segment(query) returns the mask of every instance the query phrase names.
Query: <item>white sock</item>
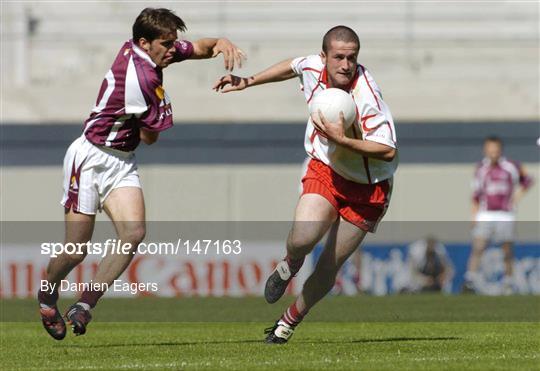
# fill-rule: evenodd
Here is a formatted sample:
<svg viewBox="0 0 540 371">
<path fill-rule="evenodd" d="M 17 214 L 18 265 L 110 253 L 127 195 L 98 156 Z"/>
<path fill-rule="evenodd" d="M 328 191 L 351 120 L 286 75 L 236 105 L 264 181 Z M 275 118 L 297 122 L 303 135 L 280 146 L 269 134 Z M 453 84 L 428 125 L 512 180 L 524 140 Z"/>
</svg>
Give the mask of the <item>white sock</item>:
<svg viewBox="0 0 540 371">
<path fill-rule="evenodd" d="M 81 302 L 77 302 L 76 304 L 82 306 L 86 311 L 90 311 L 91 308 L 89 304 Z"/>
</svg>

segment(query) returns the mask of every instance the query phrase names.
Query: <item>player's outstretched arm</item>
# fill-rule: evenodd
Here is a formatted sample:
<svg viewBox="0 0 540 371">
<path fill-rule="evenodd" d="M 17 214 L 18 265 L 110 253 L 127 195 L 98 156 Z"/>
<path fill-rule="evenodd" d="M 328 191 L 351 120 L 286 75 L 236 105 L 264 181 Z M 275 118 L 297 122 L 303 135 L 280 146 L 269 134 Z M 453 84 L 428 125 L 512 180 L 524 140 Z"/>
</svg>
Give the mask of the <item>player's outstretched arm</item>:
<svg viewBox="0 0 540 371">
<path fill-rule="evenodd" d="M 296 75 L 291 66 L 292 59 L 287 59 L 272 66 L 250 77 L 241 77 L 230 74 L 222 77 L 214 83 L 213 89 L 217 92 L 227 93 L 228 92 L 242 90 L 246 88 L 267 83 L 283 81 L 295 77 Z"/>
<path fill-rule="evenodd" d="M 389 162 L 393 160 L 398 150 L 387 145 L 367 140 L 353 139 L 345 136 L 344 127 L 344 117 L 343 112 L 340 112 L 340 121 L 336 123 L 330 123 L 319 110 L 318 117 L 314 113 L 311 117 L 313 123 L 316 129 L 329 139 L 338 144 L 362 155 L 368 157 Z"/>
<path fill-rule="evenodd" d="M 204 59 L 213 58 L 221 54 L 223 54 L 225 69 L 232 72 L 235 66 L 241 67 L 243 61 L 246 57 L 245 53 L 228 39 L 224 38 L 204 38 L 193 42 L 193 53 L 189 59 Z"/>
</svg>

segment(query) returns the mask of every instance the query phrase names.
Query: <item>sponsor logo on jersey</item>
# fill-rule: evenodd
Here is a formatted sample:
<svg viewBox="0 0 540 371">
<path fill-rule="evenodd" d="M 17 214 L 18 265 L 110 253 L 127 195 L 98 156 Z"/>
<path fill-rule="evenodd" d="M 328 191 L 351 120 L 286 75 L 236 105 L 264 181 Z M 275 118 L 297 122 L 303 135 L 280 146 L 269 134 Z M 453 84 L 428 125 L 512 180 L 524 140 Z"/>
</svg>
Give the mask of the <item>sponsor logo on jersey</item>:
<svg viewBox="0 0 540 371">
<path fill-rule="evenodd" d="M 186 50 L 188 48 L 188 44 L 184 41 L 180 40 L 179 43 L 180 47 L 184 50 Z"/>
<path fill-rule="evenodd" d="M 165 92 L 162 86 L 157 86 L 155 90 L 156 95 L 160 100 L 164 100 L 165 96 Z"/>
</svg>

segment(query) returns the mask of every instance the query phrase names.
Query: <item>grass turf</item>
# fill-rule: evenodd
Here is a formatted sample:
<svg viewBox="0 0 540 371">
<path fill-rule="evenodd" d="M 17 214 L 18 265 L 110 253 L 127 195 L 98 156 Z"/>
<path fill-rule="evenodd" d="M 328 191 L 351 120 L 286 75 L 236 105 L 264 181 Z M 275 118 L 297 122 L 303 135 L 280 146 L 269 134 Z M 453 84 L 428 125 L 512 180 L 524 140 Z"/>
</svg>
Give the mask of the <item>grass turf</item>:
<svg viewBox="0 0 540 371">
<path fill-rule="evenodd" d="M 2 356 L 1 369 L 281 369 L 441 369 L 538 369 L 540 362 L 540 325 L 538 321 L 539 297 L 488 297 L 466 296 L 450 297 L 429 295 L 425 296 L 357 297 L 353 298 L 335 297 L 324 300 L 297 330 L 290 343 L 284 346 L 270 346 L 262 343 L 262 330 L 274 320 L 289 300 L 276 306 L 265 305 L 261 298 L 231 299 L 186 299 L 104 300 L 95 311 L 95 320 L 91 323 L 87 334 L 77 338 L 70 334 L 60 343 L 49 338 L 37 320 L 36 302 L 25 300 L 4 300 L 1 305 L 2 321 L 0 325 Z M 208 319 L 222 322 L 162 322 L 186 320 L 196 321 L 211 313 L 215 315 Z M 235 322 L 240 314 L 259 310 L 242 322 Z M 142 323 L 141 316 L 145 314 L 150 319 Z M 358 315 L 365 312 L 373 313 L 371 317 Z M 31 322 L 25 316 L 32 312 Z M 151 313 L 157 308 L 160 316 Z"/>
</svg>

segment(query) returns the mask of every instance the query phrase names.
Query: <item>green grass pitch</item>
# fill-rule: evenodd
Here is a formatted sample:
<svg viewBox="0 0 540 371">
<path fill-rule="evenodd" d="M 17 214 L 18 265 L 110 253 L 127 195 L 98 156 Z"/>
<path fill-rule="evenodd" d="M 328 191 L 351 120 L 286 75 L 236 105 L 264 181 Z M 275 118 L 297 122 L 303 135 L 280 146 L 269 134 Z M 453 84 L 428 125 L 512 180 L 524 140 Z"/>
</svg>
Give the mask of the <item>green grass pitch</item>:
<svg viewBox="0 0 540 371">
<path fill-rule="evenodd" d="M 146 370 L 177 369 L 315 370 L 326 369 L 355 370 L 361 369 L 380 370 L 411 369 L 417 370 L 510 369 L 540 370 L 540 297 L 526 296 L 496 297 L 423 295 L 419 296 L 360 297 L 330 297 L 321 302 L 298 328 L 288 344 L 280 346 L 263 344 L 263 329 L 275 320 L 292 298 L 284 298 L 277 304 L 267 306 L 262 298 L 228 299 L 224 298 L 140 299 L 104 299 L 94 311 L 94 318 L 85 336 L 74 337 L 71 333 L 60 343 L 48 337 L 38 321 L 37 306 L 33 300 L 2 300 L 0 313 L 1 369 L 64 369 L 68 370 L 83 369 L 137 369 Z M 65 308 L 69 302 L 61 301 L 61 307 Z"/>
</svg>

